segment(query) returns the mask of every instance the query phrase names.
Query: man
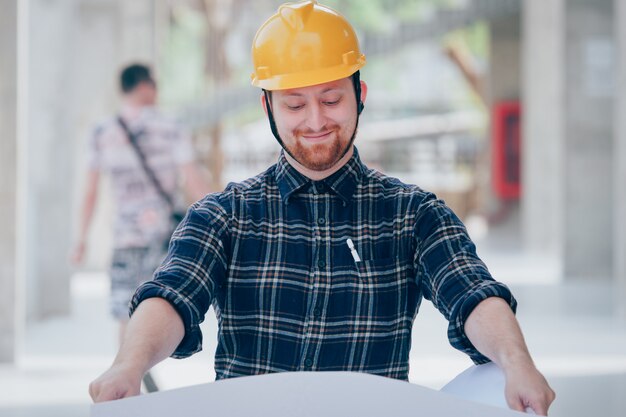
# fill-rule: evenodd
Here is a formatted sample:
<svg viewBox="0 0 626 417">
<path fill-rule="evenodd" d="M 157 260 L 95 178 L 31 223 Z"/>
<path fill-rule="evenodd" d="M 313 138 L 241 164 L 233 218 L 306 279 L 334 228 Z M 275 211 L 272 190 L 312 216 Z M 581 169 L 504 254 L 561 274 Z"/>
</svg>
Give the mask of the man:
<svg viewBox="0 0 626 417">
<path fill-rule="evenodd" d="M 110 176 L 115 206 L 113 242 L 114 246 L 110 272 L 111 278 L 110 310 L 113 317 L 119 321 L 120 341 L 128 319 L 128 309 L 130 301 L 138 285 L 150 278 L 165 256 L 165 245 L 171 232 L 170 219 L 179 179 L 184 178 L 186 189 L 190 197 L 195 201 L 203 197 L 208 190 L 193 159 L 193 151 L 190 138 L 176 123 L 160 114 L 156 109 L 157 89 L 149 68 L 135 63 L 123 69 L 120 76 L 120 85 L 122 93 L 122 105 L 120 113 L 101 124 L 96 128 L 90 139 L 87 180 L 77 242 L 72 254 L 72 263 L 81 264 L 85 254 L 87 237 L 99 191 L 100 174 L 105 173 Z M 149 176 L 154 174 L 158 185 Z M 166 196 L 157 188 L 161 187 Z"/>
<path fill-rule="evenodd" d="M 477 364 L 492 360 L 502 368 L 507 380 L 506 396 L 511 408 L 545 414 L 555 395 L 532 362 L 512 310 L 516 303 L 508 289 L 491 278 L 457 216 L 431 194 L 364 167 L 353 144 L 360 114 L 367 95 L 367 86 L 359 78 L 359 70 L 365 63 L 352 27 L 343 17 L 314 1 L 283 5 L 258 31 L 253 44 L 253 84 L 264 89 L 261 99 L 273 132 L 284 150 L 277 164 L 256 177 L 209 196 L 192 207 L 173 238 L 168 256 L 152 281 L 141 286 L 133 301 L 133 314 L 125 341 L 111 368 L 89 386 L 93 401 L 103 401 L 137 394 L 141 375 L 166 356 L 185 357 L 201 349 L 200 323 L 212 303 L 218 316 L 219 330 L 215 367 L 218 379 L 282 371 L 359 371 L 407 380 L 412 324 L 423 296 L 432 301 L 450 322 L 449 339 L 453 346 L 467 353 Z"/>
</svg>

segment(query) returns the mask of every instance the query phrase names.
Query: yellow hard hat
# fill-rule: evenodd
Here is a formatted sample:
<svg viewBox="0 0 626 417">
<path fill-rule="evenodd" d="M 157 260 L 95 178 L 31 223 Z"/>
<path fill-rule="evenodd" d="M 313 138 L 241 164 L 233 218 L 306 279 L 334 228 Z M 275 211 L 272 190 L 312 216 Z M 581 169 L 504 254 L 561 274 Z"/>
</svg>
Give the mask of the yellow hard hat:
<svg viewBox="0 0 626 417">
<path fill-rule="evenodd" d="M 277 90 L 304 87 L 323 83 L 348 77 L 365 65 L 366 61 L 365 56 L 361 53 L 355 31 L 346 19 L 335 11 L 314 1 L 305 1 L 296 3 L 287 3 L 280 6 L 276 14 L 270 17 L 258 30 L 253 41 L 252 54 L 254 69 L 252 76 L 252 84 L 266 90 Z"/>
</svg>

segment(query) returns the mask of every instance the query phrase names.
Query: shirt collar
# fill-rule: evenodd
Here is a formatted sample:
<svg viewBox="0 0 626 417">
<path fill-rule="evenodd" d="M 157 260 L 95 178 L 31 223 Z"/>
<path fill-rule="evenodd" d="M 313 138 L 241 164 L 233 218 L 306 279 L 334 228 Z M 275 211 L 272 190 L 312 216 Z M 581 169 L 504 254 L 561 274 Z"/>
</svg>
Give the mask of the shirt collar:
<svg viewBox="0 0 626 417">
<path fill-rule="evenodd" d="M 328 177 L 320 181 L 332 190 L 343 200 L 344 206 L 350 203 L 357 186 L 361 179 L 366 169 L 361 161 L 356 147 L 354 147 L 354 152 L 352 157 L 339 170 Z M 312 180 L 297 171 L 294 167 L 290 165 L 285 156 L 284 151 L 281 151 L 276 167 L 275 174 L 278 188 L 283 202 L 287 204 L 291 195 L 310 184 Z"/>
</svg>

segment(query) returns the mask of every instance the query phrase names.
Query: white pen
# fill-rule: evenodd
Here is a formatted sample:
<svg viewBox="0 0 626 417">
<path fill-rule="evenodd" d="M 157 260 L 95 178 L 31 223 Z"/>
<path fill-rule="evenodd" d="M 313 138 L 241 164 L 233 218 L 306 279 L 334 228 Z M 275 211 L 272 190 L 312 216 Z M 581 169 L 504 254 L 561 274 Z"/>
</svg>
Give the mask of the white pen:
<svg viewBox="0 0 626 417">
<path fill-rule="evenodd" d="M 347 240 L 347 244 L 350 250 L 352 256 L 355 262 L 360 262 L 361 260 L 352 240 L 349 237 Z"/>
</svg>

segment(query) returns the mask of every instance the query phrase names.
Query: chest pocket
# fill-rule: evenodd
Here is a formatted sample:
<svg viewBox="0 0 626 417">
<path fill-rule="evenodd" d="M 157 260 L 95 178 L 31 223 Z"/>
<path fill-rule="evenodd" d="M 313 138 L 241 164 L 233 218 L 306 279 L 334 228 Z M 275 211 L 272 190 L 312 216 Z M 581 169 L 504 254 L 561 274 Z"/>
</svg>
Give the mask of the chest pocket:
<svg viewBox="0 0 626 417">
<path fill-rule="evenodd" d="M 401 321 L 407 310 L 407 288 L 412 268 L 411 263 L 402 261 L 398 258 L 387 258 L 389 259 L 367 260 L 356 263 L 358 278 L 358 286 L 363 293 L 363 297 L 365 302 L 361 309 L 363 313 L 375 320 L 388 322 Z"/>
</svg>

